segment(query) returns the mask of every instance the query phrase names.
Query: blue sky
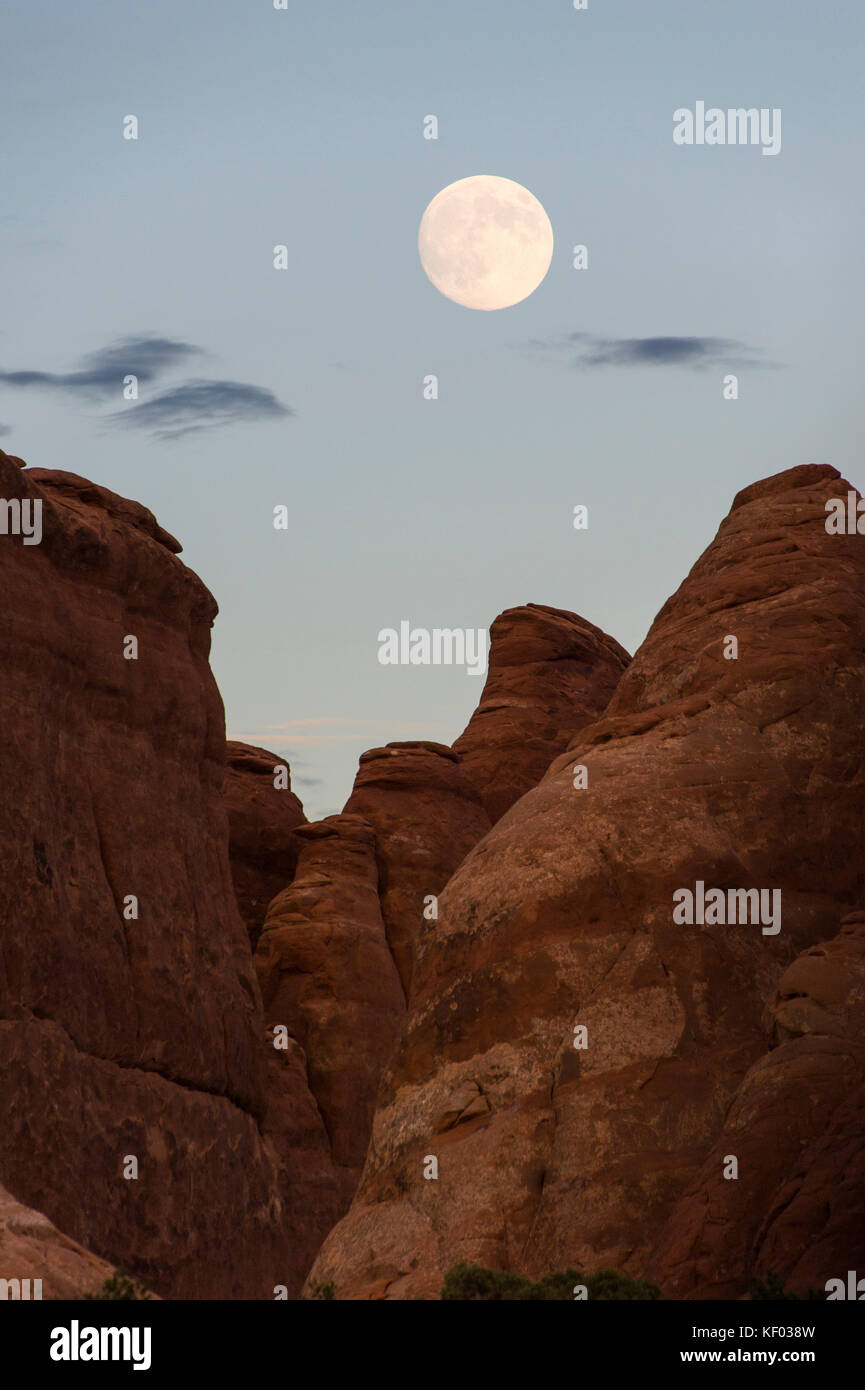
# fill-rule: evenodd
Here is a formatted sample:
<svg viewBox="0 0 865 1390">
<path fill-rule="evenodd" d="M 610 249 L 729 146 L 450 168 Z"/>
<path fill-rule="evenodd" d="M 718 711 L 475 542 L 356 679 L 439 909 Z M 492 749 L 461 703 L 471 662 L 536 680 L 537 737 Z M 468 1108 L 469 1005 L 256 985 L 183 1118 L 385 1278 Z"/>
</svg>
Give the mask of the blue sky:
<svg viewBox="0 0 865 1390">
<path fill-rule="evenodd" d="M 865 57 L 860 6 L 844 0 L 825 8 L 795 0 L 709 5 L 592 0 L 584 13 L 564 2 L 315 3 L 274 11 L 271 0 L 77 0 L 74 4 L 30 0 L 2 18 L 6 118 L 1 131 L 0 445 L 35 465 L 71 469 L 150 506 L 219 600 L 212 655 L 232 734 L 281 752 L 311 817 L 341 808 L 363 749 L 400 738 L 454 739 L 469 718 L 483 682 L 455 668 L 379 666 L 377 632 L 388 625 L 487 627 L 501 609 L 530 600 L 576 610 L 632 649 L 712 536 L 740 486 L 799 462 L 831 462 L 861 488 L 863 241 L 861 74 Z M 442 186 L 477 172 L 520 181 L 545 205 L 557 241 L 550 273 L 532 297 L 498 314 L 467 311 L 437 293 L 421 271 L 415 241 L 422 211 Z M 782 108 L 782 152 L 773 159 L 750 147 L 676 147 L 672 139 L 674 109 L 706 105 Z M 580 333 L 613 342 L 671 337 L 730 340 L 715 360 L 580 365 L 569 338 Z M 152 337 L 201 351 L 157 351 L 136 428 L 112 378 L 111 344 Z M 175 410 L 202 428 L 164 438 Z M 739 400 L 722 400 L 724 371 L 739 370 Z M 572 530 L 574 504 L 589 505 L 589 531 Z M 589 270 L 572 269 L 573 244 L 589 246 Z M 289 270 L 273 270 L 272 247 L 289 246 Z M 289 506 L 289 530 L 273 530 L 273 506 Z M 423 400 L 422 378 L 439 376 L 439 400 Z M 423 116 L 438 116 L 439 140 L 423 140 Z M 126 114 L 140 120 L 138 141 L 121 138 Z"/>
</svg>

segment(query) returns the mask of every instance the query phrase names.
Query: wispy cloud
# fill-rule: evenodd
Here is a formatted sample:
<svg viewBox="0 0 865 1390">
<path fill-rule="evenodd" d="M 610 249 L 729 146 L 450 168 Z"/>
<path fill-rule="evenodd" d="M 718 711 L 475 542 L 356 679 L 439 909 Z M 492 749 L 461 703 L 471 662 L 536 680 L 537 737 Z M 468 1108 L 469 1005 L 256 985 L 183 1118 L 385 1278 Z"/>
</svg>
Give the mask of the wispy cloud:
<svg viewBox="0 0 865 1390">
<path fill-rule="evenodd" d="M 83 357 L 75 371 L 60 373 L 31 369 L 0 370 L 0 381 L 15 387 L 70 391 L 97 398 L 120 392 L 125 375 L 134 374 L 140 383 L 149 383 L 166 371 L 193 356 L 203 356 L 203 349 L 190 344 L 167 338 L 146 335 L 121 339 Z"/>
<path fill-rule="evenodd" d="M 0 423 L 0 437 L 6 436 L 12 432 L 12 427 L 4 424 Z"/>
<path fill-rule="evenodd" d="M 294 416 L 294 411 L 279 401 L 270 390 L 237 380 L 211 380 L 198 378 L 168 387 L 101 418 L 115 426 L 137 428 L 151 432 L 159 440 L 173 440 L 201 430 L 212 430 L 235 424 Z M 62 373 L 30 368 L 0 369 L 0 384 L 17 389 L 67 392 L 98 401 L 120 398 L 126 376 L 135 376 L 140 387 L 152 386 L 157 379 L 193 359 L 209 356 L 200 346 L 148 333 L 118 340 L 81 358 L 75 369 Z"/>
<path fill-rule="evenodd" d="M 768 367 L 772 365 L 763 359 L 761 351 L 735 339 L 703 336 L 666 336 L 635 338 L 616 338 L 576 332 L 545 340 L 533 339 L 524 346 L 530 355 L 552 358 L 578 368 L 658 366 L 677 367 L 695 370 L 728 365 L 735 366 Z"/>
<path fill-rule="evenodd" d="M 124 410 L 114 412 L 110 419 L 115 422 L 152 431 L 157 438 L 165 440 L 177 439 L 192 432 L 223 427 L 227 425 L 290 416 L 295 413 L 280 402 L 269 390 L 244 383 L 228 380 L 211 381 L 198 380 L 188 382 Z"/>
</svg>

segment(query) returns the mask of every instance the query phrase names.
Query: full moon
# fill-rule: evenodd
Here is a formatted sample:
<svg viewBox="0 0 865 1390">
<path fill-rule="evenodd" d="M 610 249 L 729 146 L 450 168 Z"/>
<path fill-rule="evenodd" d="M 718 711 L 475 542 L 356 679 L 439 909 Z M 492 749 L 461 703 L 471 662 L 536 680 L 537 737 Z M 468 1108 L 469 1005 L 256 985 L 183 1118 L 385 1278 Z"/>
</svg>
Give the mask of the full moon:
<svg viewBox="0 0 865 1390">
<path fill-rule="evenodd" d="M 553 229 L 543 206 L 526 188 L 507 178 L 488 175 L 476 175 L 458 180 L 442 189 L 427 206 L 419 226 L 418 247 L 423 269 L 434 286 L 448 298 L 467 308 L 488 311 L 510 307 L 532 294 L 547 274 L 553 253 Z"/>
</svg>

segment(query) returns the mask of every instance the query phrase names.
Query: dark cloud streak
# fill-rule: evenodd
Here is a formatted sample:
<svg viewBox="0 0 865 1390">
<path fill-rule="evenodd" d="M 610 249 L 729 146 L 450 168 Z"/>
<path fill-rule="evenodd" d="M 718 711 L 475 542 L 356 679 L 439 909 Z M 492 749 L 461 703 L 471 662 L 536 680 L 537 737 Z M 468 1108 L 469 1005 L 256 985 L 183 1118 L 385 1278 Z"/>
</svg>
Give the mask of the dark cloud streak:
<svg viewBox="0 0 865 1390">
<path fill-rule="evenodd" d="M 177 439 L 192 432 L 223 427 L 228 425 L 291 416 L 295 413 L 283 404 L 268 390 L 247 384 L 228 380 L 216 381 L 189 381 L 151 399 L 114 413 L 110 418 L 113 422 L 152 431 L 157 438 L 164 440 Z"/>
<path fill-rule="evenodd" d="M 582 333 L 572 333 L 555 340 L 531 340 L 526 346 L 531 354 L 552 356 L 558 359 L 567 358 L 570 366 L 586 369 L 609 367 L 670 366 L 696 370 L 727 365 L 761 367 L 769 366 L 755 350 L 739 340 L 705 336 L 664 336 L 640 338 L 613 338 Z"/>
<path fill-rule="evenodd" d="M 67 390 L 98 397 L 121 391 L 124 375 L 135 375 L 140 383 L 151 382 L 162 373 L 190 357 L 203 355 L 203 349 L 179 341 L 152 336 L 141 336 L 119 340 L 82 358 L 80 369 L 67 373 L 56 373 L 34 370 L 0 371 L 0 381 L 12 386 L 53 390 Z"/>
<path fill-rule="evenodd" d="M 173 440 L 198 431 L 215 429 L 234 424 L 292 416 L 295 412 L 280 402 L 269 390 L 236 380 L 189 380 L 105 416 L 111 424 L 150 430 L 158 440 Z M 81 358 L 78 368 L 65 374 L 28 369 L 0 372 L 0 384 L 25 389 L 72 392 L 86 398 L 103 401 L 121 398 L 125 377 L 136 376 L 139 386 L 152 384 L 159 376 L 192 358 L 207 355 L 201 347 L 157 335 L 140 335 L 116 341 Z"/>
</svg>

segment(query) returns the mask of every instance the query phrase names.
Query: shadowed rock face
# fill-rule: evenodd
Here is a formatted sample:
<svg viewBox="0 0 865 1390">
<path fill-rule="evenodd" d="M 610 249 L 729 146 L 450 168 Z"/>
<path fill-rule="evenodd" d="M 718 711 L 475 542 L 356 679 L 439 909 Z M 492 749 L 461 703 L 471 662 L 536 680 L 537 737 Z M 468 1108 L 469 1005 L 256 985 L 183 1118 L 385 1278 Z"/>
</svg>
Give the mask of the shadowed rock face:
<svg viewBox="0 0 865 1390">
<path fill-rule="evenodd" d="M 669 1298 L 737 1298 L 743 1291 L 743 1276 L 777 1273 L 792 1290 L 824 1289 L 828 1277 L 846 1278 L 847 1268 L 865 1269 L 865 911 L 847 916 L 837 936 L 800 954 L 780 979 L 767 1020 L 770 1048 L 747 1072 L 731 1106 L 722 1131 L 693 1184 L 675 1206 L 650 1263 Z M 731 1155 L 738 1161 L 737 1179 L 723 1177 Z"/>
<path fill-rule="evenodd" d="M 824 503 L 849 489 L 834 469 L 808 466 L 777 475 L 739 493 L 716 538 L 658 617 L 600 721 L 584 729 L 536 787 L 515 804 L 464 861 L 441 896 L 439 918 L 419 934 L 407 1027 L 380 1094 L 364 1176 L 350 1212 L 328 1237 L 311 1273 L 346 1297 L 435 1295 L 449 1266 L 461 1259 L 535 1275 L 570 1265 L 652 1275 L 652 1255 L 677 1204 L 711 1153 L 747 1072 L 766 1051 L 765 1007 L 796 955 L 834 934 L 836 921 L 865 900 L 861 831 L 865 806 L 861 732 L 865 716 L 865 554 L 860 537 L 826 535 Z M 699 882 L 712 889 L 780 889 L 781 931 L 764 935 L 761 924 L 677 925 L 672 894 Z M 422 1177 L 428 1154 L 438 1156 L 438 1180 Z M 574 789 L 573 766 L 586 766 L 589 785 Z"/>
<path fill-rule="evenodd" d="M 554 757 L 563 751 L 577 732 L 600 715 L 606 707 L 630 659 L 627 653 L 613 638 L 575 614 L 542 605 L 532 604 L 504 611 L 491 625 L 489 671 L 481 700 L 464 733 L 453 743 L 462 769 L 477 788 L 493 824 L 522 796 L 540 781 Z"/>
<path fill-rule="evenodd" d="M 346 813 L 361 815 L 374 830 L 381 906 L 388 941 L 405 992 L 410 988 L 415 939 L 424 919 L 425 898 L 439 894 L 469 851 L 491 827 L 477 790 L 461 769 L 457 754 L 446 746 L 429 742 L 397 742 L 363 753 L 352 793 L 344 807 Z"/>
<path fill-rule="evenodd" d="M 226 748 L 226 769 L 223 792 L 229 823 L 229 849 L 232 878 L 238 905 L 254 952 L 269 903 L 293 879 L 301 844 L 295 832 L 306 820 L 300 800 L 291 790 L 288 763 L 281 756 L 251 745 L 229 741 Z"/>
<path fill-rule="evenodd" d="M 265 1105 L 264 1031 L 258 988 L 231 884 L 221 790 L 225 742 L 222 704 L 208 665 L 214 598 L 175 555 L 179 547 L 145 508 L 71 474 L 21 468 L 0 459 L 0 497 L 43 503 L 43 542 L 27 547 L 17 535 L 0 535 L 0 776 L 0 1059 L 4 1115 L 0 1133 L 0 1178 L 17 1199 L 39 1208 L 67 1234 L 165 1295 L 271 1298 L 291 1258 L 278 1195 L 278 1159 L 259 1129 Z M 128 1155 L 138 1159 L 138 1180 L 123 1179 Z M 137 640 L 137 659 L 123 659 L 131 636 Z"/>
<path fill-rule="evenodd" d="M 271 902 L 255 957 L 269 1034 L 283 1025 L 290 1039 L 288 1051 L 297 1058 L 317 1108 L 326 1143 L 323 1156 L 318 1134 L 309 1148 L 306 1182 L 314 1171 L 320 1188 L 317 1202 L 292 1202 L 310 1212 L 307 1267 L 330 1226 L 346 1208 L 359 1178 L 366 1150 L 380 1074 L 396 1039 L 405 1011 L 403 991 L 388 946 L 380 908 L 374 834 L 361 816 L 344 814 L 302 828 L 297 832 L 304 844 L 294 882 Z M 281 1048 L 273 1048 L 270 1094 L 274 1100 L 284 1093 L 285 1060 Z M 272 1112 L 267 1123 L 281 1153 L 290 1154 L 297 1168 L 302 1151 L 279 1131 L 280 1120 Z M 289 1106 L 278 1104 L 278 1115 L 293 1121 Z"/>
<path fill-rule="evenodd" d="M 61 1233 L 44 1215 L 17 1202 L 4 1188 L 0 1187 L 0 1280 L 18 1280 L 18 1286 L 10 1286 L 9 1298 L 29 1296 L 32 1301 L 37 1295 L 36 1280 L 41 1281 L 41 1299 L 81 1299 L 85 1294 L 97 1291 L 114 1272 L 111 1266 Z"/>
<path fill-rule="evenodd" d="M 410 981 L 414 941 L 423 918 L 424 896 L 437 894 L 468 851 L 490 826 L 474 787 L 462 775 L 454 752 L 437 744 L 404 743 L 365 753 L 345 812 L 293 831 L 302 848 L 293 881 L 270 902 L 255 956 L 269 1037 L 274 1040 L 281 1025 L 286 1046 L 269 1048 L 269 1105 L 265 1127 L 284 1163 L 283 1193 L 300 1282 L 325 1236 L 350 1204 L 363 1166 L 380 1076 L 397 1040 L 405 1015 L 405 989 Z"/>
<path fill-rule="evenodd" d="M 824 502 L 849 488 L 831 468 L 797 468 L 740 492 L 713 543 L 660 614 L 633 664 L 611 639 L 573 615 L 531 604 L 497 618 L 482 705 L 453 750 L 431 743 L 392 744 L 364 755 L 346 813 L 309 826 L 292 792 L 272 786 L 276 754 L 232 744 L 226 789 L 223 709 L 207 663 L 215 603 L 148 509 L 74 475 L 27 468 L 0 451 L 0 497 L 43 503 L 42 544 L 0 534 L 0 1071 L 4 1109 L 0 1143 L 0 1257 L 22 1264 L 0 1276 L 47 1279 L 45 1296 L 78 1296 L 120 1265 L 168 1297 L 271 1297 L 280 1283 L 294 1296 L 328 1230 L 311 1278 L 334 1281 L 342 1298 L 435 1296 L 447 1268 L 461 1258 L 536 1275 L 573 1264 L 653 1277 L 675 1298 L 739 1297 L 751 1273 L 776 1272 L 801 1291 L 865 1266 L 865 912 L 864 812 L 865 548 L 862 538 L 826 535 Z M 672 894 L 701 880 L 707 888 L 781 890 L 781 926 L 676 924 Z M 736 1182 L 722 1176 L 729 1154 L 740 1163 Z M 438 1158 L 438 1179 L 423 1179 L 428 1155 Z M 438 919 L 423 912 L 429 895 L 439 896 Z M 254 963 L 249 955 L 273 888 Z"/>
</svg>

